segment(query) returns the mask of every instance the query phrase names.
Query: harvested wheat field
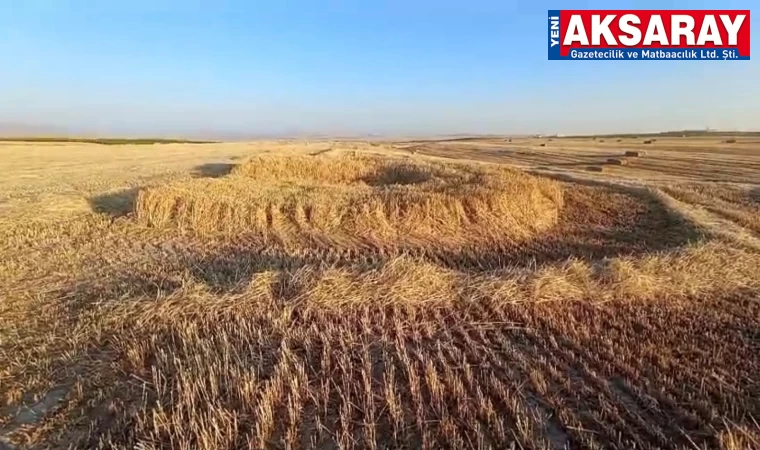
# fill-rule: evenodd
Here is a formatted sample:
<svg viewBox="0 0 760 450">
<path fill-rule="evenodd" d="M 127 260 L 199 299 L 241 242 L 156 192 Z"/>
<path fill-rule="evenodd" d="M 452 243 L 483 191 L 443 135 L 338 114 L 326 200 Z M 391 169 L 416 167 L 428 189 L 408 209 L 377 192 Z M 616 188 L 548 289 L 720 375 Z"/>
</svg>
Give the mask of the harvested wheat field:
<svg viewBox="0 0 760 450">
<path fill-rule="evenodd" d="M 338 141 L 214 144 L 103 145 L 76 143 L 0 143 L 0 349 L 0 449 L 442 449 L 760 449 L 760 148 L 740 136 L 733 142 L 659 138 L 639 151 L 644 139 L 554 139 L 545 148 L 530 139 L 367 143 Z M 609 158 L 629 162 L 622 166 L 604 165 Z"/>
<path fill-rule="evenodd" d="M 543 180 L 510 169 L 447 165 L 384 157 L 328 156 L 271 156 L 255 158 L 236 167 L 231 176 L 220 179 L 202 179 L 162 186 L 140 192 L 136 204 L 136 218 L 149 226 L 162 227 L 171 225 L 201 233 L 254 234 L 275 242 L 295 242 L 294 246 L 307 246 L 313 243 L 328 245 L 332 248 L 347 247 L 381 248 L 454 246 L 524 240 L 556 224 L 562 204 L 562 190 L 555 181 Z"/>
</svg>

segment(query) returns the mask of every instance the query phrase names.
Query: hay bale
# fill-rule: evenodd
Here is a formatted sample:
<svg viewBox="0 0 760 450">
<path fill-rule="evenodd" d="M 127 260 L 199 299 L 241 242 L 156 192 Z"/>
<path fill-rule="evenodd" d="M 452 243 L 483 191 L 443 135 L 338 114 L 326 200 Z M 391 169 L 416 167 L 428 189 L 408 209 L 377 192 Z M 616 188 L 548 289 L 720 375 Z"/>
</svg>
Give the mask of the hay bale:
<svg viewBox="0 0 760 450">
<path fill-rule="evenodd" d="M 647 140 L 643 141 L 643 144 L 651 144 L 655 141 L 653 139 L 651 140 Z"/>
<path fill-rule="evenodd" d="M 603 172 L 605 171 L 605 167 L 600 165 L 601 166 L 590 166 L 586 167 L 586 170 L 594 172 Z"/>
<path fill-rule="evenodd" d="M 622 142 L 622 139 L 621 138 L 617 139 L 616 142 L 619 142 L 617 143 Z"/>
<path fill-rule="evenodd" d="M 619 165 L 621 166 L 629 164 L 627 163 L 629 162 L 625 159 L 613 158 L 611 158 L 607 160 L 607 164 L 614 165 Z"/>
<path fill-rule="evenodd" d="M 639 151 L 626 151 L 625 154 L 626 157 L 641 157 L 646 155 L 646 151 L 641 150 Z"/>
<path fill-rule="evenodd" d="M 722 142 L 725 143 L 732 144 L 737 142 L 735 138 L 734 140 L 733 138 L 731 139 L 727 139 Z"/>
</svg>

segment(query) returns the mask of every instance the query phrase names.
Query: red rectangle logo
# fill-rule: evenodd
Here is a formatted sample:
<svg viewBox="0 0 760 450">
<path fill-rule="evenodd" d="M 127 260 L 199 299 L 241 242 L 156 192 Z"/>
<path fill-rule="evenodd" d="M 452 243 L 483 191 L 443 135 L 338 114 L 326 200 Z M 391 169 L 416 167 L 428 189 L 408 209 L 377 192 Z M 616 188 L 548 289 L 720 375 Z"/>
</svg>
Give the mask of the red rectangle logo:
<svg viewBox="0 0 760 450">
<path fill-rule="evenodd" d="M 750 59 L 750 10 L 549 10 L 549 59 Z M 598 57 L 572 57 L 581 53 Z M 665 55 L 661 58 L 649 56 Z"/>
</svg>

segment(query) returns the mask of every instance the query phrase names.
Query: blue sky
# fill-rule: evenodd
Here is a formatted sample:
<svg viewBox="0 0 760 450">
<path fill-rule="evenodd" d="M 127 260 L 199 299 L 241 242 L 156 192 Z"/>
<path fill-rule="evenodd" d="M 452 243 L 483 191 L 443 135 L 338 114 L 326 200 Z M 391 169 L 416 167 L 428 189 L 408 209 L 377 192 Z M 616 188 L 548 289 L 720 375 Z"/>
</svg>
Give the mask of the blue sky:
<svg viewBox="0 0 760 450">
<path fill-rule="evenodd" d="M 760 129 L 760 72 L 756 61 L 708 62 L 548 61 L 546 53 L 546 13 L 548 9 L 701 8 L 753 8 L 759 1 L 684 2 L 484 1 L 259 1 L 68 1 L 0 0 L 0 123 L 53 128 L 75 134 L 193 136 L 214 135 L 237 136 L 301 133 L 411 135 L 470 133 L 577 133 L 698 128 Z M 752 46 L 757 49 L 757 18 L 752 22 Z"/>
</svg>

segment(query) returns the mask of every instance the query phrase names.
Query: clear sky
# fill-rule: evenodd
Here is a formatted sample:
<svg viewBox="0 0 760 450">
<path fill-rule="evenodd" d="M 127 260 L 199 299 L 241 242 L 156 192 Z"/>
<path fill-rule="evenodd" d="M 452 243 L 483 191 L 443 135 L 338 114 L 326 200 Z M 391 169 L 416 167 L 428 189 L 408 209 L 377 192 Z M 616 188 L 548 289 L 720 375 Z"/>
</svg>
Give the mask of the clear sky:
<svg viewBox="0 0 760 450">
<path fill-rule="evenodd" d="M 470 133 L 578 133 L 696 128 L 760 129 L 760 53 L 751 61 L 712 62 L 708 61 L 547 61 L 547 9 L 700 8 L 755 8 L 760 0 L 699 2 L 539 1 L 474 0 L 296 1 L 109 0 L 67 1 L 0 0 L 0 124 L 21 127 L 49 127 L 69 133 L 110 135 L 237 136 L 298 133 L 412 135 Z M 752 46 L 758 53 L 758 17 L 752 18 Z"/>
</svg>

